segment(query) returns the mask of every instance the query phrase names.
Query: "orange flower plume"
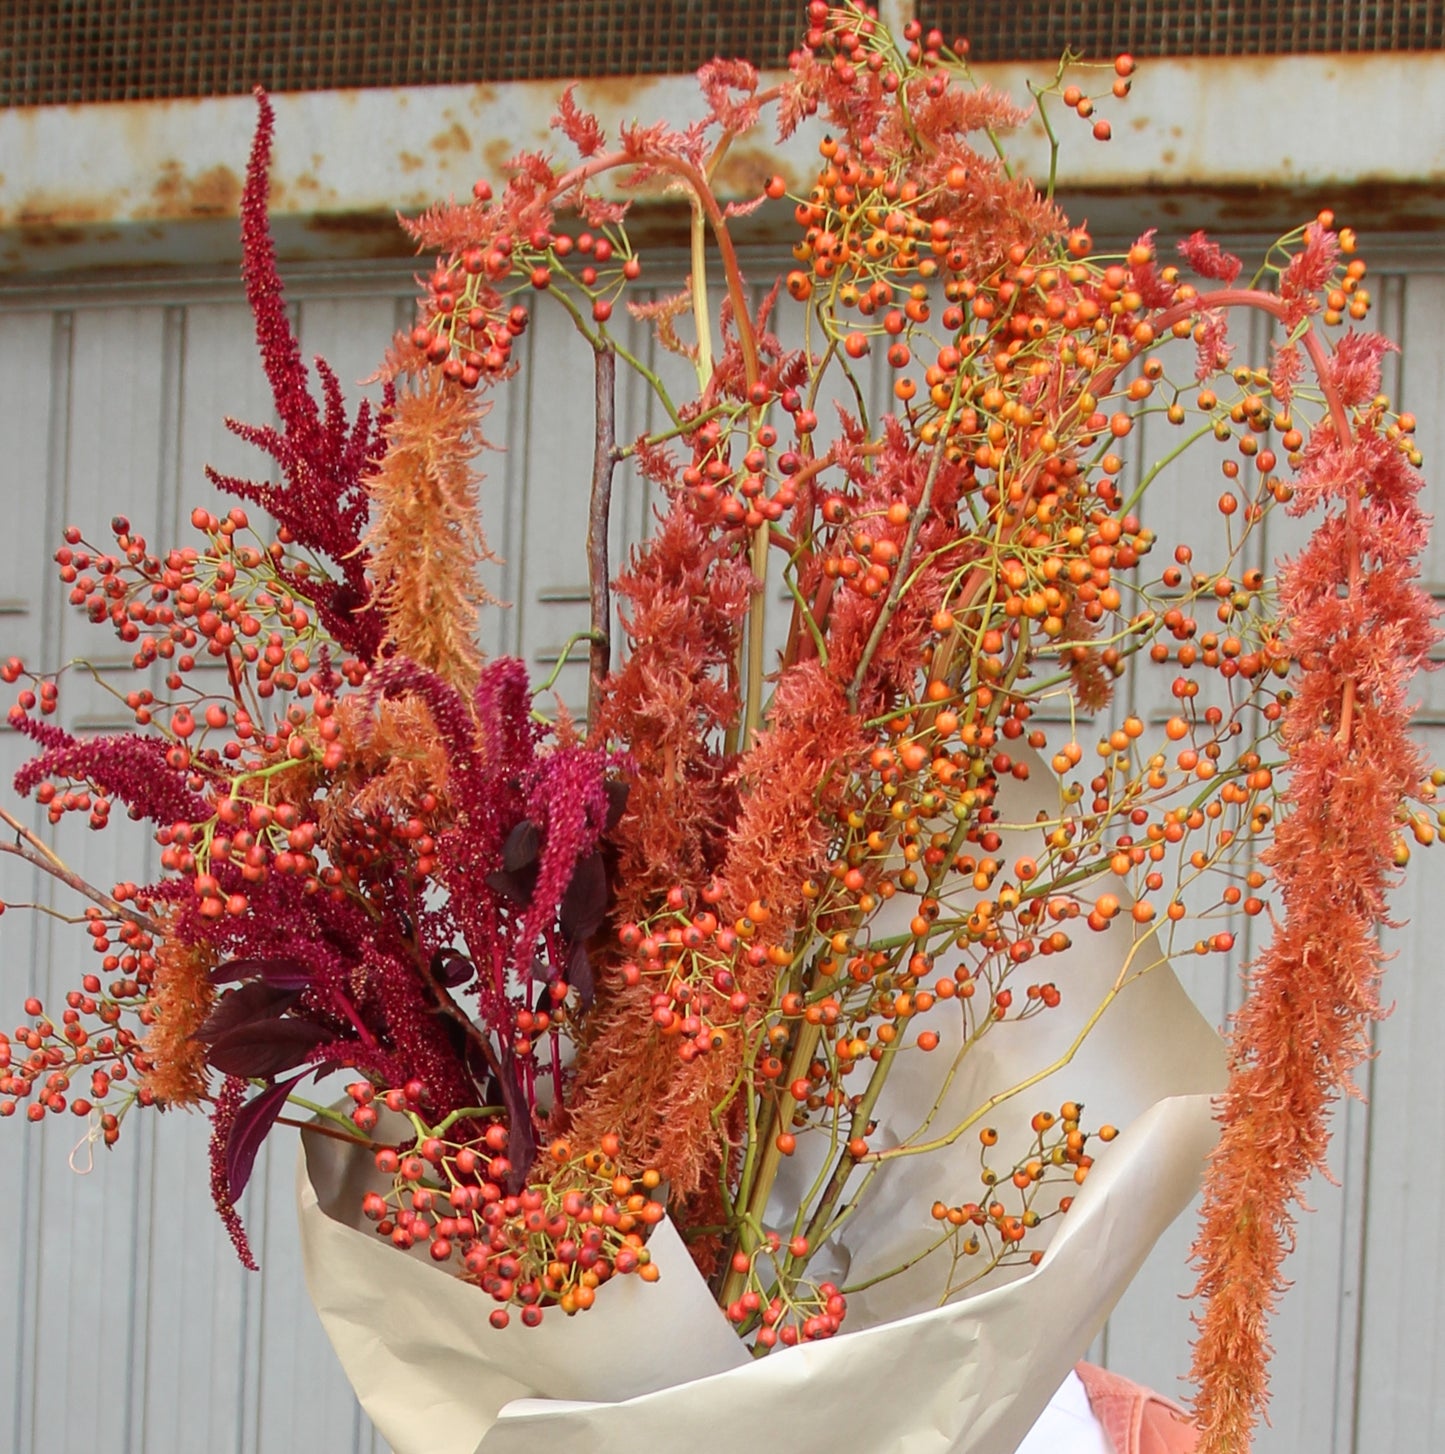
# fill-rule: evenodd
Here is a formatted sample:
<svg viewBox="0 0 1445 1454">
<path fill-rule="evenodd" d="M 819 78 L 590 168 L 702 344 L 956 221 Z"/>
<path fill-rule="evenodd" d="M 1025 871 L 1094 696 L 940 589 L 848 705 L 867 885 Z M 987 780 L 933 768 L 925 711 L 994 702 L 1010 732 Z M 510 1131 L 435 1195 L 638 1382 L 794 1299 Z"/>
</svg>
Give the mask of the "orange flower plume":
<svg viewBox="0 0 1445 1454">
<path fill-rule="evenodd" d="M 1433 605 L 1415 579 L 1415 558 L 1425 543 L 1428 522 L 1414 503 L 1422 481 L 1383 434 L 1380 412 L 1372 407 L 1350 439 L 1341 428 L 1343 406 L 1313 440 L 1297 482 L 1294 514 L 1333 496 L 1346 506 L 1326 517 L 1301 555 L 1281 572 L 1281 604 L 1300 672 L 1281 727 L 1290 767 L 1286 815 L 1267 854 L 1285 910 L 1273 942 L 1251 971 L 1249 997 L 1233 1023 L 1231 1081 L 1222 1103 L 1223 1134 L 1210 1166 L 1196 1254 L 1198 1293 L 1207 1299 L 1194 1349 L 1195 1409 L 1204 1433 L 1199 1454 L 1241 1454 L 1267 1401 L 1267 1316 L 1285 1285 L 1280 1268 L 1293 1243 L 1293 1210 L 1310 1175 L 1325 1169 L 1329 1110 L 1368 1051 L 1368 1025 L 1379 1016 L 1380 924 L 1384 922 L 1401 807 L 1418 789 L 1425 767 L 1409 732 L 1408 682 L 1436 640 Z M 1345 406 L 1373 396 L 1379 375 L 1351 388 L 1338 367 L 1350 351 L 1343 344 L 1325 380 Z"/>
<path fill-rule="evenodd" d="M 189 1107 L 197 1105 L 207 1098 L 207 1045 L 194 1037 L 209 1014 L 217 993 L 208 976 L 218 957 L 212 946 L 167 932 L 155 949 L 156 966 L 148 1004 L 153 1016 L 144 1042 L 148 1067 L 141 1084 L 165 1107 Z M 180 914 L 172 910 L 166 928 L 177 929 Z"/>
<path fill-rule="evenodd" d="M 434 672 L 467 696 L 475 685 L 482 659 L 474 638 L 481 607 L 493 600 L 476 576 L 479 564 L 494 558 L 478 523 L 478 476 L 471 463 L 483 443 L 480 426 L 485 407 L 474 392 L 451 388 L 433 373 L 407 383 L 399 392 L 387 430 L 389 446 L 379 469 L 365 481 L 374 513 L 365 543 L 372 552 L 368 572 L 377 584 L 376 599 L 385 615 L 388 641 L 399 653 Z"/>
</svg>

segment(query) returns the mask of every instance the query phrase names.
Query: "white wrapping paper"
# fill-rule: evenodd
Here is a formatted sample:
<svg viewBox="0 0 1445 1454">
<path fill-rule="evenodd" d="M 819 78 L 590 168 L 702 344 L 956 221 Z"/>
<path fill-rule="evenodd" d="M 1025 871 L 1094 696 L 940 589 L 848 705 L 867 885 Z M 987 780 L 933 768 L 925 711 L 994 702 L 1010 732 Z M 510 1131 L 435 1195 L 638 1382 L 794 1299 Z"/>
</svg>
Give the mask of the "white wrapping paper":
<svg viewBox="0 0 1445 1454">
<path fill-rule="evenodd" d="M 1086 1125 L 1109 1120 L 1126 1128 L 1111 1146 L 1090 1143 L 1097 1162 L 1035 1268 L 1001 1269 L 971 1294 L 939 1308 L 949 1267 L 945 1250 L 871 1289 L 850 1294 L 845 1331 L 830 1340 L 751 1357 L 717 1307 L 670 1222 L 660 1223 L 648 1244 L 662 1275 L 655 1285 L 624 1277 L 604 1286 L 592 1310 L 571 1319 L 553 1311 L 539 1328 L 490 1328 L 491 1299 L 428 1262 L 399 1254 L 359 1216 L 360 1199 L 374 1178 L 369 1157 L 322 1136 L 304 1135 L 299 1176 L 301 1238 L 308 1285 L 323 1324 L 365 1409 L 398 1454 L 535 1454 L 541 1450 L 587 1450 L 588 1454 L 775 1449 L 792 1454 L 834 1454 L 841 1434 L 851 1448 L 897 1454 L 1013 1454 L 1100 1328 L 1159 1235 L 1191 1201 L 1216 1133 L 1210 1097 L 1224 1082 L 1223 1048 L 1152 945 L 1130 959 L 1130 928 L 1122 924 L 1042 963 L 1063 994 L 1061 1006 L 1027 1022 L 994 1026 L 964 1061 L 925 1140 L 956 1124 L 991 1097 L 1062 1060 L 1092 1014 L 1118 991 L 1070 1061 L 979 1121 L 1000 1131 L 995 1167 L 1006 1172 L 1027 1149 L 1033 1112 L 1073 1099 L 1086 1104 Z M 946 1148 L 890 1161 L 810 1273 L 855 1283 L 915 1256 L 938 1236 L 930 1204 L 984 1199 L 975 1126 Z M 938 1051 L 900 1056 L 879 1105 L 875 1148 L 915 1135 L 962 1036 L 958 1002 L 932 1010 L 926 1022 L 944 1037 Z M 780 1175 L 772 1207 L 784 1230 L 814 1172 L 801 1153 Z M 1054 803 L 1046 781 L 1013 791 L 1008 813 L 1021 824 Z M 1002 851 L 1022 852 L 1031 835 L 1020 829 Z"/>
</svg>

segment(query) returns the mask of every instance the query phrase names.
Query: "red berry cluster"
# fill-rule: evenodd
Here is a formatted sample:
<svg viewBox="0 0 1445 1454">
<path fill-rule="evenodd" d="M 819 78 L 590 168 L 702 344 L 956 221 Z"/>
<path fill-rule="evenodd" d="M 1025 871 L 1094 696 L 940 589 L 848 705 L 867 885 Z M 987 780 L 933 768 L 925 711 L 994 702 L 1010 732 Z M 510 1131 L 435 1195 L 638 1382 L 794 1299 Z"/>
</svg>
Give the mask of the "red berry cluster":
<svg viewBox="0 0 1445 1454">
<path fill-rule="evenodd" d="M 654 980 L 659 986 L 651 998 L 651 1021 L 665 1042 L 671 1040 L 684 1063 L 724 1048 L 745 1023 L 752 1001 L 739 980 L 744 967 L 755 970 L 771 962 L 774 950 L 758 940 L 758 928 L 771 917 L 765 905 L 753 904 L 749 913 L 731 925 L 721 924 L 715 909 L 717 898 L 715 889 L 705 891 L 705 904 L 689 916 L 685 911 L 683 890 L 675 889 L 668 895 L 669 913 L 645 924 L 624 924 L 619 931 L 619 944 L 630 956 L 617 971 L 626 986 Z"/>
<path fill-rule="evenodd" d="M 487 248 L 472 246 L 449 261 L 439 261 L 427 281 L 426 293 L 421 303 L 421 318 L 410 333 L 410 341 L 449 381 L 474 390 L 483 379 L 495 380 L 507 377 L 515 368 L 511 355 L 515 341 L 525 332 L 530 316 L 522 305 L 508 306 L 494 284 L 504 281 L 513 270 L 511 240 L 501 235 Z"/>
<path fill-rule="evenodd" d="M 1091 1134 L 1081 1128 L 1082 1107 L 1077 1102 L 1065 1101 L 1057 1114 L 1042 1110 L 1032 1117 L 1033 1143 L 1007 1171 L 998 1171 L 987 1163 L 988 1154 L 1000 1141 L 996 1129 L 980 1129 L 981 1164 L 980 1180 L 989 1194 L 983 1202 L 967 1201 L 952 1205 L 938 1200 L 932 1205 L 931 1218 L 942 1225 L 939 1244 L 952 1243 L 955 1271 L 966 1261 L 969 1265 L 964 1278 L 950 1286 L 955 1293 L 999 1266 L 1023 1260 L 1035 1265 L 1043 1258 L 1042 1249 L 1025 1250 L 1028 1234 L 1054 1216 L 1067 1213 L 1072 1204 L 1072 1194 L 1061 1197 L 1050 1207 L 1037 1205 L 1041 1188 L 1063 1179 L 1082 1186 L 1095 1159 L 1085 1150 Z M 1103 1142 L 1113 1141 L 1118 1131 L 1106 1124 L 1093 1133 Z M 1015 1192 L 1015 1205 L 1012 1209 L 999 1197 Z"/>
<path fill-rule="evenodd" d="M 147 553 L 144 537 L 134 534 L 123 516 L 112 520 L 117 552 L 104 554 L 87 545 L 77 527 L 68 527 L 56 560 L 62 582 L 70 585 L 70 602 L 84 609 L 92 621 L 110 620 L 122 642 L 139 643 L 133 664 L 138 671 L 158 659 L 175 662 L 175 676 L 183 676 L 196 666 L 195 652 L 223 660 L 233 655 L 256 671 L 259 695 L 266 697 L 278 690 L 296 691 L 312 664 L 302 642 L 314 635 L 313 614 L 307 602 L 278 581 L 277 569 L 288 564 L 285 533 L 268 545 L 244 543 L 250 522 L 246 511 L 237 506 L 221 518 L 202 508 L 192 512 L 192 524 L 209 536 L 211 549 L 203 554 L 192 547 L 173 549 L 163 561 Z M 297 560 L 294 569 L 302 581 L 311 574 L 310 564 Z M 268 619 L 275 627 L 263 636 Z"/>
<path fill-rule="evenodd" d="M 343 893 L 397 845 L 414 856 L 417 872 L 425 877 L 436 865 L 434 837 L 424 816 L 395 821 L 389 813 L 357 826 L 322 864 L 314 789 L 318 775 L 339 772 L 346 762 L 334 692 L 342 683 L 358 684 L 366 673 L 362 662 L 346 659 L 338 669 L 313 659 L 312 646 L 321 640 L 308 605 L 293 585 L 311 574 L 307 561 L 290 559 L 284 529 L 271 545 L 246 544 L 247 512 L 235 507 L 224 518 L 198 508 L 191 523 L 209 537 L 209 549 L 178 548 L 159 561 L 122 516 L 112 521 L 116 553 L 97 553 L 72 526 L 56 559 L 73 601 L 97 621 L 110 619 L 123 641 L 139 642 L 133 664 L 138 671 L 160 659 L 171 664 L 164 703 L 147 687 L 126 692 L 123 699 L 139 726 L 159 725 L 169 742 L 164 761 L 214 804 L 214 817 L 197 821 L 179 818 L 157 831 L 163 869 L 192 877 L 204 916 L 244 915 L 248 889 L 274 872 L 296 874 L 311 888 Z M 35 793 L 54 823 L 68 812 L 86 811 L 93 829 L 106 826 L 112 798 L 89 781 L 39 783 Z M 180 696 L 200 661 L 219 658 L 227 668 L 227 695 Z M 23 691 L 12 713 L 55 712 L 58 694 L 54 680 Z M 263 705 L 280 691 L 294 698 L 284 711 L 268 718 Z M 13 682 L 25 674 L 18 657 L 0 667 L 0 678 Z M 424 794 L 417 812 L 426 816 L 436 805 L 435 794 Z"/>
<path fill-rule="evenodd" d="M 377 1170 L 390 1180 L 389 1190 L 366 1192 L 360 1211 L 398 1248 L 426 1247 L 434 1262 L 458 1264 L 460 1277 L 477 1284 L 502 1306 L 489 1315 L 493 1326 L 505 1327 L 516 1307 L 525 1326 L 537 1326 L 549 1306 L 571 1315 L 591 1307 L 599 1287 L 613 1277 L 635 1273 L 649 1282 L 659 1275 L 645 1246 L 647 1232 L 664 1216 L 664 1204 L 654 1196 L 661 1179 L 654 1170 L 633 1178 L 617 1170 L 618 1137 L 605 1137 L 598 1150 L 575 1156 L 565 1141 L 554 1141 L 548 1151 L 548 1179 L 509 1193 L 512 1174 L 506 1125 L 497 1120 L 464 1139 L 455 1139 L 459 1118 L 429 1129 L 413 1114 L 417 1135 L 410 1144 L 383 1147 L 374 1154 Z M 378 1127 L 377 1091 L 361 1081 L 347 1088 L 355 1104 L 351 1120 L 368 1135 Z M 392 1112 L 408 1111 L 421 1101 L 420 1085 L 382 1092 L 380 1102 Z"/>
<path fill-rule="evenodd" d="M 99 1131 L 107 1146 L 118 1140 L 121 1119 L 131 1104 L 151 1105 L 155 1098 L 143 1082 L 152 1067 L 141 1037 L 121 1022 L 124 1015 L 134 1015 L 144 1027 L 150 1022 L 149 989 L 155 968 L 149 935 L 124 921 L 119 925 L 126 952 L 116 954 L 109 937 L 116 927 L 94 910 L 86 914 L 94 949 L 102 955 L 105 971 L 116 976 L 107 986 L 95 972 L 83 975 L 80 990 L 69 990 L 59 1023 L 45 1013 L 42 1001 L 32 995 L 23 1006 L 30 1023 L 17 1027 L 12 1037 L 0 1033 L 0 1117 L 14 1116 L 23 1103 L 28 1120 L 35 1122 L 68 1109 L 76 1117 L 98 1116 Z M 73 1083 L 79 1076 L 89 1095 L 73 1095 Z M 107 1106 L 114 1094 L 122 1096 L 117 1110 Z"/>
<path fill-rule="evenodd" d="M 710 419 L 688 437 L 694 457 L 680 474 L 703 521 L 716 521 L 729 528 L 755 529 L 765 523 L 776 523 L 797 504 L 807 441 L 818 424 L 815 414 L 805 408 L 798 390 L 785 387 L 776 400 L 793 421 L 794 443 L 778 451 L 779 433 L 771 423 L 748 423 L 775 398 L 766 385 L 760 383 L 749 393 L 747 408 L 739 407 L 720 418 Z M 736 466 L 729 457 L 733 434 L 741 432 L 745 450 Z M 805 481 L 815 470 L 802 477 Z"/>
<path fill-rule="evenodd" d="M 731 1258 L 731 1271 L 744 1279 L 743 1290 L 724 1310 L 727 1317 L 744 1335 L 752 1333 L 755 1347 L 766 1351 L 776 1347 L 826 1340 L 838 1333 L 846 1315 L 847 1301 L 840 1287 L 828 1280 L 815 1285 L 796 1275 L 810 1254 L 808 1238 L 796 1235 L 785 1243 L 779 1233 L 770 1231 L 751 1253 L 739 1249 Z"/>
<path fill-rule="evenodd" d="M 525 268 L 528 284 L 539 291 L 552 288 L 563 278 L 590 300 L 592 321 L 603 325 L 611 318 L 616 299 L 627 283 L 634 282 L 641 276 L 641 263 L 622 234 L 600 229 L 596 234 L 586 228 L 573 235 L 544 228 L 533 233 L 519 251 L 518 273 Z"/>
</svg>

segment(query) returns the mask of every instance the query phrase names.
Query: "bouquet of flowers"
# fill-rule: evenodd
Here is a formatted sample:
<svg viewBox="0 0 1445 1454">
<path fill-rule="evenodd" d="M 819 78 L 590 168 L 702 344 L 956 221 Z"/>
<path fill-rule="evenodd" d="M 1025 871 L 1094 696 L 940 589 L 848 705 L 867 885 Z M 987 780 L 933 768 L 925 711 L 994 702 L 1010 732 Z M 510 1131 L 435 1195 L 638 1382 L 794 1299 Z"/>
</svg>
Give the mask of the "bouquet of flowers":
<svg viewBox="0 0 1445 1454">
<path fill-rule="evenodd" d="M 1108 255 L 1010 160 L 1004 138 L 1033 113 L 1049 128 L 1127 95 L 1134 62 L 1060 66 L 1023 107 L 975 80 L 964 43 L 812 0 L 804 41 L 778 86 L 741 61 L 705 65 L 699 121 L 605 129 L 565 91 L 553 122 L 575 158 L 532 153 L 405 225 L 432 265 L 413 328 L 391 341 L 382 406 L 348 415 L 337 378 L 317 359 L 318 397 L 288 321 L 265 211 L 272 116 L 264 96 L 243 202 L 244 277 L 278 423 L 230 426 L 275 461 L 274 482 L 214 477 L 243 504 L 193 513 L 196 543 L 157 549 L 119 517 L 103 545 L 70 528 L 55 560 L 75 606 L 134 648 L 133 732 L 82 740 L 53 724 L 60 680 L 9 658 L 0 675 L 22 687 L 9 722 L 37 745 L 15 788 L 103 830 L 115 803 L 155 825 L 160 879 L 92 886 L 11 811 L 4 845 L 81 893 L 101 969 L 0 1042 L 0 1114 L 83 1116 L 109 1146 L 135 1107 L 208 1107 L 215 1205 L 249 1265 L 238 1202 L 264 1138 L 305 1108 L 302 1225 L 316 1302 L 364 1402 L 399 1449 L 432 1405 L 420 1448 L 510 1450 L 540 1431 L 618 1450 L 717 1420 L 802 1451 L 832 1438 L 805 1398 L 927 1360 L 928 1396 L 857 1411 L 863 1446 L 1012 1451 L 1165 1224 L 1188 1202 L 1215 1136 L 1199 1237 L 1198 1413 L 1208 1451 L 1242 1448 L 1264 1399 L 1264 1323 L 1302 1182 L 1323 1163 L 1327 1116 L 1375 1017 L 1385 894 L 1439 787 L 1408 735 L 1407 681 L 1437 638 L 1414 565 L 1426 538 L 1412 421 L 1380 394 L 1385 339 L 1349 328 L 1370 305 L 1354 237 L 1325 213 L 1279 241 L 1254 273 L 1199 234 L 1171 261 L 1150 233 Z M 558 423 L 594 440 L 588 536 L 587 708 L 576 718 L 515 659 L 483 659 L 479 457 L 488 395 L 521 368 L 530 314 L 560 306 L 595 359 L 595 397 L 558 400 Z M 1169 955 L 1228 955 L 1238 912 L 1273 923 L 1225 1057 L 1167 968 Z M 800 196 L 775 176 L 751 204 L 721 204 L 713 182 L 730 148 L 772 114 L 782 137 L 823 116 L 816 181 Z M 1148 514 L 1151 487 L 1188 447 L 1216 444 L 1224 483 L 1197 540 L 1162 548 Z M 690 209 L 691 275 L 659 296 L 625 228 L 630 196 L 665 193 Z M 732 222 L 765 205 L 793 208 L 796 264 L 760 298 L 744 282 Z M 610 553 L 610 491 L 620 469 L 654 487 L 654 528 L 627 561 Z M 1272 575 L 1246 564 L 1259 525 L 1273 509 L 1317 516 L 1310 542 Z M 1175 709 L 1158 730 L 1115 702 L 1130 670 L 1168 673 Z M 618 370 L 650 390 L 661 425 L 630 439 L 618 434 Z M 1244 309 L 1277 325 L 1266 358 L 1237 360 L 1229 320 Z M 620 308 L 651 325 L 668 366 L 652 368 L 612 323 Z M 1156 463 L 1133 452 L 1145 421 L 1179 431 Z M 346 1075 L 339 1108 L 304 1098 L 308 1080 Z"/>
</svg>

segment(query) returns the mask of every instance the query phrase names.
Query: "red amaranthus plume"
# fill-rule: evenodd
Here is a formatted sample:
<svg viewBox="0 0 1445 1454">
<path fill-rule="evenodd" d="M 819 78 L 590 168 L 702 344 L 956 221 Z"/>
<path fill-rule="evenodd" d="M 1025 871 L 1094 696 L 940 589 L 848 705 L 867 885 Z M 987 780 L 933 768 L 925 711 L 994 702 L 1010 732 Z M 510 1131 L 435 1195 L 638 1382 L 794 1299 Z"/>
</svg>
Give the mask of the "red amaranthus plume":
<svg viewBox="0 0 1445 1454">
<path fill-rule="evenodd" d="M 226 1166 L 226 1151 L 232 1128 L 243 1104 L 248 1083 L 244 1077 L 228 1076 L 215 1098 L 212 1116 L 212 1133 L 209 1141 L 210 1181 L 213 1201 L 242 1264 L 249 1272 L 258 1270 L 240 1214 L 232 1198 Z"/>
<path fill-rule="evenodd" d="M 226 422 L 234 434 L 269 453 L 286 476 L 286 484 L 256 483 L 221 474 L 208 467 L 207 474 L 214 484 L 260 506 L 300 544 L 330 563 L 334 574 L 293 578 L 284 567 L 279 573 L 303 598 L 314 601 L 320 620 L 338 644 L 369 663 L 377 654 L 387 627 L 380 613 L 365 609 L 371 596 L 364 542 L 370 506 L 365 482 L 385 452 L 387 415 L 395 392 L 388 384 L 383 409 L 375 418 L 367 400 L 360 401 L 353 421 L 347 419 L 338 378 L 322 359 L 315 360 L 322 384 L 322 403 L 313 398 L 308 373 L 288 317 L 267 211 L 268 181 L 274 118 L 269 99 L 257 88 L 259 116 L 242 197 L 242 269 L 258 342 L 281 428 Z"/>
<path fill-rule="evenodd" d="M 1384 436 L 1374 412 L 1361 421 L 1355 438 L 1343 438 L 1341 407 L 1334 430 L 1322 427 L 1301 473 L 1296 511 L 1322 499 L 1345 499 L 1345 509 L 1324 519 L 1304 552 L 1282 572 L 1281 601 L 1300 675 L 1284 718 L 1283 737 L 1291 768 L 1284 816 L 1268 855 L 1285 911 L 1272 945 L 1252 968 L 1249 996 L 1233 1024 L 1231 1081 L 1222 1108 L 1223 1136 L 1211 1162 L 1195 1255 L 1204 1307 L 1194 1350 L 1197 1415 L 1205 1433 L 1199 1454 L 1242 1454 L 1267 1399 L 1265 1367 L 1269 1354 L 1264 1317 L 1284 1286 L 1280 1266 L 1293 1241 L 1293 1209 L 1309 1176 L 1325 1167 L 1328 1111 L 1368 1048 L 1368 1027 L 1380 1014 L 1377 989 L 1382 957 L 1378 934 L 1392 873 L 1397 811 L 1420 782 L 1424 764 L 1408 733 L 1407 684 L 1436 638 L 1433 604 L 1415 581 L 1415 557 L 1424 544 L 1425 522 L 1413 500 L 1422 483 Z"/>
</svg>

